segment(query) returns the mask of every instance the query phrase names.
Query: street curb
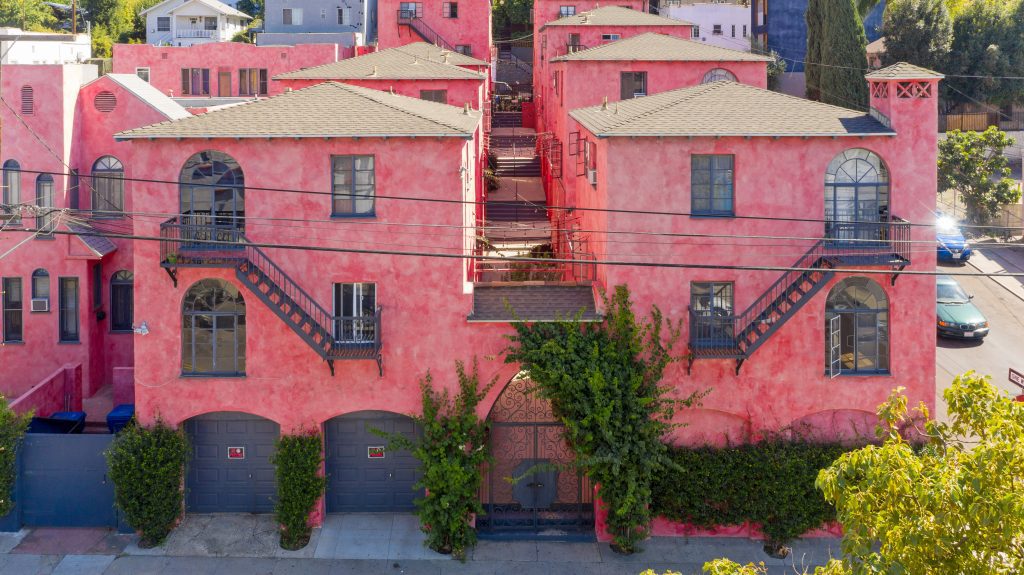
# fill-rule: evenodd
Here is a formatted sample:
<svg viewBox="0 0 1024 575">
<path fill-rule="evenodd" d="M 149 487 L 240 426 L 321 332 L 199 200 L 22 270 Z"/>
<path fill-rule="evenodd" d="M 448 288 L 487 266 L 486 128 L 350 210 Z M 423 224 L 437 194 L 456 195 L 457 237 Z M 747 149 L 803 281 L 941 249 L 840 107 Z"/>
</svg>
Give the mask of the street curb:
<svg viewBox="0 0 1024 575">
<path fill-rule="evenodd" d="M 1017 290 L 1012 287 L 1005 285 L 1002 280 L 1003 278 L 988 276 L 996 283 L 1012 295 L 1016 297 L 1024 303 L 1024 295 L 1017 292 Z M 987 272 L 979 267 L 973 258 L 967 261 L 966 263 L 981 273 L 994 273 L 992 272 Z M 980 255 L 989 262 L 996 263 L 983 254 Z M 1005 269 L 1001 264 L 997 264 L 1005 271 Z M 978 249 L 976 245 L 974 249 Z"/>
</svg>

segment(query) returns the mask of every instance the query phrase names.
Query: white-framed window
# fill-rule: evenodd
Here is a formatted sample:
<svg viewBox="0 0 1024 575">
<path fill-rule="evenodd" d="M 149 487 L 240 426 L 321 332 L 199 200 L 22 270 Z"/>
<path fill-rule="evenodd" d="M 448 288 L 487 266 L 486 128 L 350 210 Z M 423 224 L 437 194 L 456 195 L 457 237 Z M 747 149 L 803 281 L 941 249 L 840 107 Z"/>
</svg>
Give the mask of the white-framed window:
<svg viewBox="0 0 1024 575">
<path fill-rule="evenodd" d="M 342 26 L 349 25 L 345 17 L 345 9 L 340 7 L 337 10 L 337 24 Z"/>
<path fill-rule="evenodd" d="M 218 29 L 217 21 L 217 17 L 207 16 L 204 20 L 204 29 L 208 31 L 214 31 Z"/>
<path fill-rule="evenodd" d="M 137 67 L 135 71 L 136 75 L 141 79 L 147 82 L 150 82 L 150 67 Z"/>
<path fill-rule="evenodd" d="M 570 16 L 574 16 L 576 12 L 576 7 L 573 5 L 564 5 L 559 7 L 559 17 L 561 18 Z"/>
<path fill-rule="evenodd" d="M 731 25 L 731 37 L 735 38 L 736 36 L 736 27 L 733 23 L 733 25 Z"/>
<path fill-rule="evenodd" d="M 605 33 L 607 34 L 602 34 L 602 40 L 605 41 L 616 41 L 620 39 L 620 34 L 615 34 Z"/>
<path fill-rule="evenodd" d="M 746 25 L 742 25 L 742 37 L 746 38 L 747 36 L 747 27 Z"/>
<path fill-rule="evenodd" d="M 455 45 L 455 51 L 461 54 L 468 56 L 472 56 L 472 45 Z"/>
<path fill-rule="evenodd" d="M 692 38 L 699 38 L 700 36 L 700 28 L 697 24 L 692 27 Z"/>
<path fill-rule="evenodd" d="M 303 9 L 299 8 L 285 8 L 283 11 L 283 24 L 291 26 L 292 25 L 297 26 L 302 25 Z"/>
<path fill-rule="evenodd" d="M 157 18 L 157 32 L 169 32 L 171 28 L 171 20 L 169 16 L 162 16 Z"/>
<path fill-rule="evenodd" d="M 722 35 L 723 33 L 721 24 L 714 24 L 713 27 L 712 34 L 717 36 L 718 35 Z"/>
<path fill-rule="evenodd" d="M 335 341 L 341 343 L 373 343 L 376 339 L 376 287 L 374 283 L 334 283 L 334 333 Z"/>
<path fill-rule="evenodd" d="M 447 18 L 458 18 L 458 2 L 443 2 L 442 7 L 442 17 Z"/>
</svg>

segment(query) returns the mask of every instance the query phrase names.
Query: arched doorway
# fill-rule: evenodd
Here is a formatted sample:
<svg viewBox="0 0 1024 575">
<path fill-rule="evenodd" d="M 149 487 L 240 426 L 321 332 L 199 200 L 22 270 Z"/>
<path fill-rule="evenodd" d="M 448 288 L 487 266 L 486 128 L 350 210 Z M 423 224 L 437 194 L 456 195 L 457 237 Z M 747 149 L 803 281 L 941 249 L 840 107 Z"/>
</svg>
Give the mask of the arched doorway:
<svg viewBox="0 0 1024 575">
<path fill-rule="evenodd" d="M 241 513 L 272 513 L 276 496 L 275 468 L 269 460 L 280 433 L 279 424 L 258 416 L 237 412 L 216 412 L 193 417 L 183 424 L 190 443 L 192 453 L 186 476 L 186 511 L 194 513 L 236 512 Z"/>
<path fill-rule="evenodd" d="M 865 149 L 854 148 L 841 152 L 828 165 L 825 178 L 825 236 L 830 242 L 838 244 L 865 244 L 864 240 L 883 240 L 884 225 L 889 219 L 889 174 L 884 162 L 877 154 Z"/>
<path fill-rule="evenodd" d="M 244 231 L 245 203 L 245 185 L 243 172 L 236 160 L 223 152 L 208 150 L 193 155 L 185 162 L 179 178 L 180 210 L 184 236 L 205 248 L 218 247 L 214 244 L 202 244 L 202 241 L 239 242 Z"/>
<path fill-rule="evenodd" d="M 844 374 L 855 375 L 888 374 L 890 365 L 890 350 L 888 300 L 884 291 L 878 283 L 866 277 L 852 276 L 837 282 L 830 291 L 826 300 L 826 328 L 829 335 L 826 339 L 826 350 L 829 373 L 834 376 Z"/>
<path fill-rule="evenodd" d="M 486 513 L 477 519 L 478 529 L 482 535 L 517 534 L 541 538 L 558 538 L 592 533 L 594 528 L 593 490 L 588 479 L 573 469 L 575 457 L 563 435 L 564 427 L 553 414 L 550 403 L 531 392 L 532 384 L 528 377 L 518 376 L 509 382 L 496 401 L 488 417 L 490 425 L 490 445 L 493 461 L 485 469 L 481 497 Z"/>
<path fill-rule="evenodd" d="M 384 411 L 361 411 L 333 418 L 324 423 L 327 477 L 326 512 L 410 512 L 415 509 L 414 500 L 422 495 L 422 490 L 413 489 L 421 476 L 419 462 L 407 451 L 392 451 L 386 448 L 389 441 L 369 431 L 374 428 L 390 433 L 399 433 L 411 439 L 423 434 L 414 420 L 408 416 Z"/>
</svg>

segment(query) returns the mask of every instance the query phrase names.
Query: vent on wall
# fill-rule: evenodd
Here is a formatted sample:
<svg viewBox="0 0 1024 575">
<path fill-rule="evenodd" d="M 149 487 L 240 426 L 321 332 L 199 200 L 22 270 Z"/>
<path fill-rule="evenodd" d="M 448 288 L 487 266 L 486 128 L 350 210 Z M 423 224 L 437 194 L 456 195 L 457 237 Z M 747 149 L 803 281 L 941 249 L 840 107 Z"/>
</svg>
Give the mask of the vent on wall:
<svg viewBox="0 0 1024 575">
<path fill-rule="evenodd" d="M 94 99 L 94 105 L 97 110 L 104 113 L 112 112 L 115 109 L 117 102 L 115 95 L 109 91 L 102 91 L 97 93 Z"/>
<path fill-rule="evenodd" d="M 32 115 L 34 112 L 34 92 L 31 86 L 26 85 L 21 87 L 21 115 Z"/>
</svg>

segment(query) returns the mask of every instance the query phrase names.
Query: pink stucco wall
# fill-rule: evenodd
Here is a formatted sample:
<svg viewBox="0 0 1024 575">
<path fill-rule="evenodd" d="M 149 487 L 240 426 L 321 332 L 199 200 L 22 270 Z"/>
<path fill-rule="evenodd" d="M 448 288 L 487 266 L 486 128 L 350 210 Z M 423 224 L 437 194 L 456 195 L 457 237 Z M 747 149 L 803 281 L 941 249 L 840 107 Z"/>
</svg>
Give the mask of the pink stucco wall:
<svg viewBox="0 0 1024 575">
<path fill-rule="evenodd" d="M 278 74 L 303 68 L 326 64 L 351 55 L 345 48 L 335 44 L 301 44 L 293 46 L 263 46 L 234 42 L 200 44 L 186 47 L 165 47 L 142 44 L 116 44 L 113 49 L 113 69 L 115 73 L 135 74 L 138 67 L 150 67 L 150 83 L 164 93 L 182 97 L 181 68 L 210 68 L 210 96 L 220 95 L 219 72 L 230 72 L 231 86 L 226 88 L 228 96 L 239 97 L 239 68 L 265 68 L 268 72 L 268 95 L 275 95 L 283 91 L 283 86 L 269 79 Z"/>
<path fill-rule="evenodd" d="M 411 97 L 420 98 L 420 90 L 447 90 L 447 104 L 461 107 L 468 102 L 473 109 L 481 110 L 485 102 L 486 78 L 479 80 L 457 80 L 445 79 L 423 80 L 405 80 L 383 79 L 379 80 L 357 79 L 338 79 L 339 82 L 384 91 L 393 91 L 397 94 Z M 325 80 L 281 80 L 276 82 L 287 88 L 298 89 L 321 83 Z"/>
<path fill-rule="evenodd" d="M 560 16 L 560 10 L 562 6 L 573 6 L 577 15 L 603 5 L 599 0 L 578 0 L 574 1 L 556 0 L 535 0 L 533 4 L 533 17 L 534 33 L 536 34 L 539 29 L 550 21 L 557 20 Z M 628 0 L 624 2 L 617 2 L 613 4 L 640 11 L 647 12 L 648 2 L 644 0 Z M 612 5 L 606 1 L 605 6 Z"/>
<path fill-rule="evenodd" d="M 491 6 L 489 0 L 460 0 L 458 4 L 458 18 L 443 18 L 442 2 L 423 2 L 421 21 L 453 47 L 467 45 L 471 47 L 471 56 L 484 61 L 491 61 Z M 406 26 L 398 23 L 398 13 L 401 0 L 378 0 L 378 23 L 377 40 L 380 48 L 389 48 L 426 40 Z"/>
<path fill-rule="evenodd" d="M 44 379 L 20 396 L 11 400 L 10 407 L 15 413 L 24 414 L 31 413 L 35 416 L 42 417 L 48 417 L 56 412 L 65 411 L 81 411 L 83 395 L 83 376 L 81 364 L 67 364 L 47 375 Z"/>
</svg>

